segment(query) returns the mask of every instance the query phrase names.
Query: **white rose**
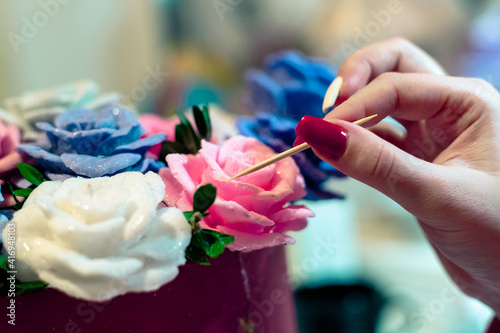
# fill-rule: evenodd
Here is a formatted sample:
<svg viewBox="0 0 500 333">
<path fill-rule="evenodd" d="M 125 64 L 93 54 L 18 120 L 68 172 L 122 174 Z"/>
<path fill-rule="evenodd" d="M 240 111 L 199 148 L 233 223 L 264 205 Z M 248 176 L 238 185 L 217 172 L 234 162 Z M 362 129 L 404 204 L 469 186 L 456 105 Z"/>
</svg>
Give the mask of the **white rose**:
<svg viewBox="0 0 500 333">
<path fill-rule="evenodd" d="M 164 183 L 157 174 L 149 172 L 145 175 L 138 172 L 126 172 L 114 176 L 90 179 L 72 178 L 63 182 L 57 181 L 44 182 L 32 192 L 21 210 L 15 213 L 11 222 L 16 224 L 16 265 L 19 279 L 24 282 L 40 279 L 55 288 L 75 297 L 95 301 L 104 301 L 131 291 L 153 291 L 178 276 L 178 266 L 185 263 L 185 249 L 190 243 L 191 229 L 182 212 L 176 208 L 157 208 L 164 195 Z"/>
</svg>

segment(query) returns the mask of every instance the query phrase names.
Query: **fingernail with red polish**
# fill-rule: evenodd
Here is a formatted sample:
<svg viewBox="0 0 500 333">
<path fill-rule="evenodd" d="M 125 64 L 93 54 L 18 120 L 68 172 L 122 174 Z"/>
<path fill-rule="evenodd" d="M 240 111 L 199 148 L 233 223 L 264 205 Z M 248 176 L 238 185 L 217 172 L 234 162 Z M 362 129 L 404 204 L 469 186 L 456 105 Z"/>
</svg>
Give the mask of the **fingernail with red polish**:
<svg viewBox="0 0 500 333">
<path fill-rule="evenodd" d="M 326 157 L 336 160 L 340 159 L 346 150 L 348 135 L 347 131 L 342 127 L 336 124 L 331 123 L 322 119 L 310 116 L 304 116 L 299 122 L 295 130 L 297 135 L 319 152 Z"/>
<path fill-rule="evenodd" d="M 304 143 L 306 142 L 302 139 L 302 138 L 298 136 L 295 140 L 293 144 L 293 147 L 295 147 Z"/>
</svg>

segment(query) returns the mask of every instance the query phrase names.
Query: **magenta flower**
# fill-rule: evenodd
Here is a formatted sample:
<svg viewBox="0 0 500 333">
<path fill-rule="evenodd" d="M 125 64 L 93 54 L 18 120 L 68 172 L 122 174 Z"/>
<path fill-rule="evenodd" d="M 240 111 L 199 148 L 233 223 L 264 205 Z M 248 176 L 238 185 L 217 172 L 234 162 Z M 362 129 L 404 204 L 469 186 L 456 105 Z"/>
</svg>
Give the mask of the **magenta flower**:
<svg viewBox="0 0 500 333">
<path fill-rule="evenodd" d="M 151 136 L 155 134 L 162 133 L 166 135 L 166 140 L 171 141 L 175 141 L 175 128 L 180 122 L 179 118 L 177 117 L 164 118 L 158 115 L 150 114 L 144 114 L 139 117 L 139 122 L 145 129 L 145 133 L 141 136 L 144 138 Z M 157 143 L 157 144 L 151 147 L 148 152 L 151 158 L 158 159 L 161 149 L 161 143 Z"/>
<path fill-rule="evenodd" d="M 20 133 L 18 127 L 14 125 L 5 125 L 0 121 L 0 185 L 1 189 L 0 196 L 0 207 L 5 207 L 14 204 L 14 201 L 10 194 L 7 194 L 7 188 L 5 187 L 6 181 L 12 181 L 12 177 L 16 174 L 17 164 L 22 160 L 16 149 L 20 142 Z"/>
<path fill-rule="evenodd" d="M 271 149 L 255 139 L 241 136 L 236 136 L 226 141 L 220 146 L 204 141 L 201 150 L 195 155 L 171 154 L 167 156 L 168 169 L 161 169 L 159 173 L 166 185 L 166 194 L 164 200 L 168 206 L 174 206 L 182 210 L 191 210 L 194 192 L 201 185 L 212 183 L 217 189 L 217 197 L 214 203 L 208 210 L 210 214 L 199 223 L 204 228 L 212 229 L 227 234 L 235 236 L 235 242 L 227 247 L 232 250 L 248 251 L 294 242 L 292 238 L 283 233 L 290 231 L 299 231 L 307 226 L 307 217 L 314 217 L 313 212 L 303 205 L 293 205 L 289 202 L 302 198 L 306 194 L 304 181 L 293 159 L 288 158 L 249 175 L 227 182 L 229 178 L 252 165 L 275 155 Z"/>
</svg>

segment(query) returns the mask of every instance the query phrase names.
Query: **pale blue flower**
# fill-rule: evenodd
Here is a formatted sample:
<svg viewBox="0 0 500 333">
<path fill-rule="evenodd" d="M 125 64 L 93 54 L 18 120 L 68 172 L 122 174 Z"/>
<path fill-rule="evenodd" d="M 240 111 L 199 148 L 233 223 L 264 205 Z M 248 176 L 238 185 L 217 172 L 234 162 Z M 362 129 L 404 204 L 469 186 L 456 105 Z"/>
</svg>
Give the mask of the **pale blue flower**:
<svg viewBox="0 0 500 333">
<path fill-rule="evenodd" d="M 59 115 L 54 121 L 54 125 L 47 123 L 38 123 L 37 127 L 46 134 L 44 138 L 34 145 L 23 144 L 18 147 L 19 151 L 27 154 L 35 159 L 36 163 L 44 169 L 46 176 L 50 179 L 63 179 L 73 176 L 81 176 L 90 178 L 113 175 L 124 171 L 139 171 L 144 173 L 148 171 L 156 171 L 165 164 L 145 157 L 145 154 L 150 147 L 166 139 L 164 134 L 156 134 L 144 139 L 139 139 L 144 130 L 133 114 L 124 108 L 110 107 L 100 111 L 95 111 L 84 109 L 72 109 Z"/>
</svg>

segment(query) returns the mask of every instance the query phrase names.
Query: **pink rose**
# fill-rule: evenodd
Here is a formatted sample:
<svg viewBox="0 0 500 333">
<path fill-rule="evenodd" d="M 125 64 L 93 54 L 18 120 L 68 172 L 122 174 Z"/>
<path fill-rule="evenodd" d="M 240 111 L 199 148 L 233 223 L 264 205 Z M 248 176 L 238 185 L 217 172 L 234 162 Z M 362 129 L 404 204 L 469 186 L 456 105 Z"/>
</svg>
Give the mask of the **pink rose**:
<svg viewBox="0 0 500 333">
<path fill-rule="evenodd" d="M 0 207 L 5 207 L 14 204 L 13 198 L 5 193 L 6 188 L 2 185 L 5 185 L 7 180 L 10 180 L 17 169 L 17 164 L 22 160 L 16 149 L 20 142 L 20 133 L 18 128 L 14 125 L 5 125 L 0 121 L 0 185 L 4 191 L 4 201 L 0 201 Z"/>
<path fill-rule="evenodd" d="M 203 219 L 201 223 L 202 228 L 207 228 L 235 236 L 235 242 L 228 247 L 232 250 L 249 251 L 294 242 L 292 238 L 282 233 L 301 230 L 307 225 L 307 218 L 315 215 L 304 205 L 286 205 L 291 201 L 298 199 L 306 195 L 304 181 L 293 159 L 288 158 L 249 175 L 227 182 L 230 177 L 257 163 L 275 155 L 271 149 L 253 138 L 237 136 L 224 142 L 221 147 L 203 140 L 201 150 L 195 155 L 172 154 L 167 156 L 169 168 L 161 169 L 160 173 L 166 185 L 165 203 L 183 210 L 191 210 L 194 192 L 200 186 L 211 182 L 217 189 L 217 198 L 208 211 L 210 215 Z"/>
</svg>

